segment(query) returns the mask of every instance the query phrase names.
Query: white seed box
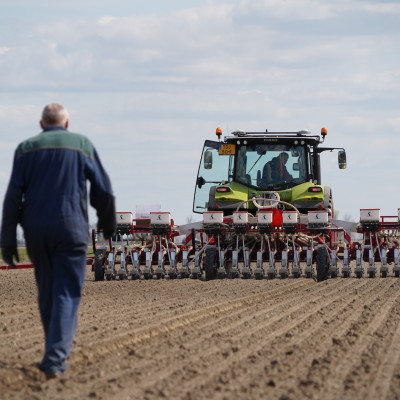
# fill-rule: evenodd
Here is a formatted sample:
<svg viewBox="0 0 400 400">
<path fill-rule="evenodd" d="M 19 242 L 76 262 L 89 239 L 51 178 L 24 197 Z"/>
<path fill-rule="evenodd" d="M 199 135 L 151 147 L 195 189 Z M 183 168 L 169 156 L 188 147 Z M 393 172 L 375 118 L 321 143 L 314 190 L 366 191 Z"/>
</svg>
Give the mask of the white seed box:
<svg viewBox="0 0 400 400">
<path fill-rule="evenodd" d="M 203 223 L 206 224 L 222 224 L 223 222 L 223 217 L 224 215 L 222 211 L 207 211 L 203 213 Z"/>
<path fill-rule="evenodd" d="M 282 221 L 283 225 L 293 225 L 297 224 L 298 220 L 298 215 L 296 211 L 283 211 L 282 214 Z"/>
<path fill-rule="evenodd" d="M 233 223 L 237 225 L 246 224 L 248 223 L 249 215 L 249 213 L 248 212 L 236 211 L 234 212 L 233 213 Z"/>
<path fill-rule="evenodd" d="M 120 225 L 132 224 L 133 220 L 133 216 L 132 212 L 116 212 L 116 215 L 117 225 L 122 224 Z"/>
<path fill-rule="evenodd" d="M 150 212 L 150 224 L 153 225 L 170 225 L 171 221 L 171 216 L 170 212 Z"/>
<path fill-rule="evenodd" d="M 309 211 L 308 214 L 308 223 L 312 225 L 328 225 L 328 212 L 326 211 Z"/>
<path fill-rule="evenodd" d="M 259 211 L 257 214 L 257 220 L 259 225 L 270 225 L 272 224 L 273 216 L 273 212 L 271 211 Z"/>
<path fill-rule="evenodd" d="M 360 222 L 379 222 L 380 218 L 380 209 L 360 209 Z"/>
</svg>

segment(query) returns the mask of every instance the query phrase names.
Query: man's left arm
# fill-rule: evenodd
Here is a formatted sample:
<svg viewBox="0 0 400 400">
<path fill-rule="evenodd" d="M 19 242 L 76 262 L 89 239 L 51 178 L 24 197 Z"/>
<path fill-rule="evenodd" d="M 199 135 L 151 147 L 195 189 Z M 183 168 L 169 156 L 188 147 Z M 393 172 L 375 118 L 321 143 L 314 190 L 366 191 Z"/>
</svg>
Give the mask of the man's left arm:
<svg viewBox="0 0 400 400">
<path fill-rule="evenodd" d="M 292 176 L 288 171 L 286 167 L 287 166 L 284 166 L 283 173 L 283 178 L 287 181 L 292 180 L 293 178 Z"/>
<path fill-rule="evenodd" d="M 103 230 L 103 234 L 106 239 L 112 236 L 116 229 L 116 218 L 115 201 L 110 180 L 108 175 L 104 169 L 97 153 L 94 149 L 94 157 L 90 163 L 89 174 L 88 178 L 90 182 L 90 205 L 96 209 L 98 218 L 98 229 Z"/>
</svg>

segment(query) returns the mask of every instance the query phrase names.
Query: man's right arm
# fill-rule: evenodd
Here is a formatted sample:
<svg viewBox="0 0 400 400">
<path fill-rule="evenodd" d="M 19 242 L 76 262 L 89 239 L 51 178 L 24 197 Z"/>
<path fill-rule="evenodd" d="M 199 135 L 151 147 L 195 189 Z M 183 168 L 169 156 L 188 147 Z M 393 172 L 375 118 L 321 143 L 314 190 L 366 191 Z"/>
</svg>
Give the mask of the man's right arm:
<svg viewBox="0 0 400 400">
<path fill-rule="evenodd" d="M 14 154 L 14 159 L 13 168 L 10 180 L 3 203 L 3 209 L 1 231 L 1 246 L 3 250 L 3 253 L 7 251 L 12 254 L 16 253 L 17 243 L 17 237 L 16 233 L 17 229 L 17 225 L 21 222 L 22 212 L 22 207 L 23 189 L 24 185 L 23 180 L 23 175 L 20 161 L 17 158 Z"/>
</svg>

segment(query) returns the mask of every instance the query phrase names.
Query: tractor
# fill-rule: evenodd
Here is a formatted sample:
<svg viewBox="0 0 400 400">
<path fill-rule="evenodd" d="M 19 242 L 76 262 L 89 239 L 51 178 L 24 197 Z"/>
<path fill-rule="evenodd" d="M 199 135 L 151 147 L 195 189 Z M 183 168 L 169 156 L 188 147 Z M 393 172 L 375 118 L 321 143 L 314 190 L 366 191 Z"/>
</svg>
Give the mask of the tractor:
<svg viewBox="0 0 400 400">
<path fill-rule="evenodd" d="M 246 210 L 253 214 L 257 211 L 258 204 L 249 200 L 256 198 L 265 198 L 263 206 L 274 205 L 275 200 L 280 199 L 279 206 L 285 210 L 295 209 L 302 214 L 312 211 L 327 210 L 331 220 L 334 213 L 332 191 L 330 187 L 321 184 L 321 171 L 320 154 L 325 151 L 338 150 L 338 165 L 340 169 L 346 169 L 346 153 L 343 148 L 325 147 L 319 147 L 324 141 L 328 131 L 323 127 L 320 135 L 312 135 L 306 130 L 295 132 L 252 132 L 236 131 L 221 140 L 222 132 L 219 127 L 216 132 L 218 141 L 205 140 L 197 177 L 193 205 L 193 212 L 200 213 L 207 211 L 223 211 L 225 216 L 232 215 L 234 211 Z"/>
</svg>

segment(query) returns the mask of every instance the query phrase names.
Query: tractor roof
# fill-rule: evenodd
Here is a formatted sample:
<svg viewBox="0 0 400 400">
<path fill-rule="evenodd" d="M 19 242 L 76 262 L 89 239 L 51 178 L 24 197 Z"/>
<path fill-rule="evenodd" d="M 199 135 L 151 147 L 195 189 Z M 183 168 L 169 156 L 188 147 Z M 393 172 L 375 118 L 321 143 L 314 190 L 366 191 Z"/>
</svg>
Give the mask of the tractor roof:
<svg viewBox="0 0 400 400">
<path fill-rule="evenodd" d="M 226 143 L 227 142 L 246 140 L 265 142 L 276 141 L 291 141 L 300 140 L 308 143 L 311 145 L 318 145 L 321 141 L 321 137 L 318 135 L 309 135 L 311 134 L 308 130 L 303 130 L 295 132 L 270 132 L 267 130 L 264 132 L 245 132 L 239 130 L 231 133 L 231 135 L 224 138 Z"/>
</svg>

